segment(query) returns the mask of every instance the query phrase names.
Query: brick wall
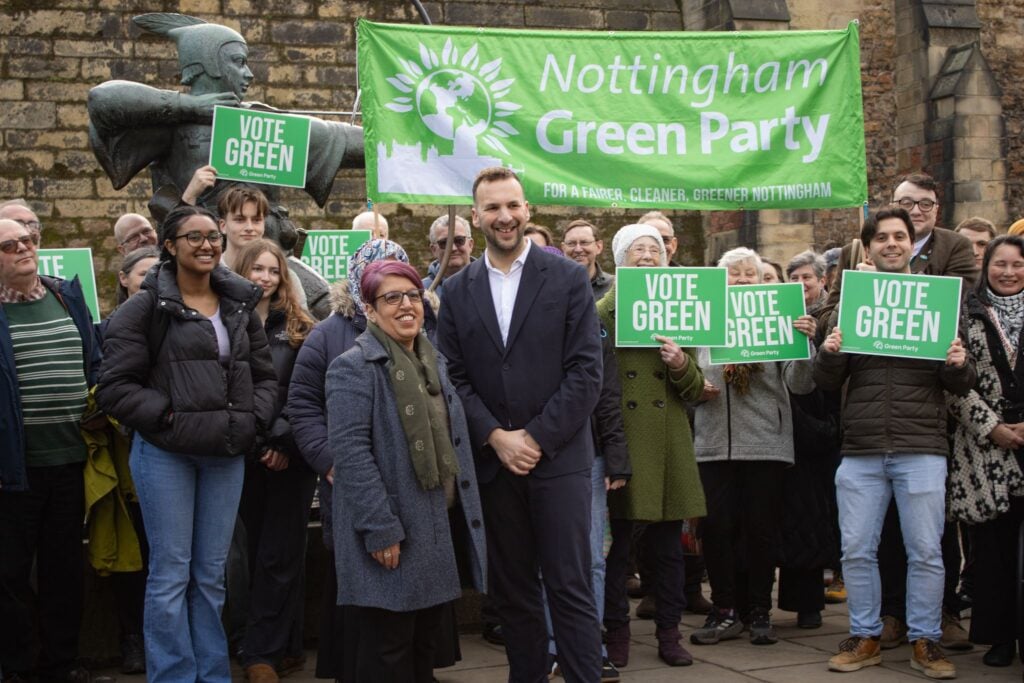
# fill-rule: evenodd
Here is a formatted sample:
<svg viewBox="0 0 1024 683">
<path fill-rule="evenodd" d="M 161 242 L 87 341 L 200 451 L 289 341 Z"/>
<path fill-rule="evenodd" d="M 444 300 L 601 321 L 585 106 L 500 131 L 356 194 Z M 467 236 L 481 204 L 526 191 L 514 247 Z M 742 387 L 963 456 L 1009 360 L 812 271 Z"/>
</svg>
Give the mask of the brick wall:
<svg viewBox="0 0 1024 683">
<path fill-rule="evenodd" d="M 181 11 L 237 28 L 248 39 L 256 80 L 248 98 L 285 108 L 350 109 L 355 98 L 355 19 L 419 23 L 411 4 L 389 0 L 125 0 L 115 5 L 99 0 L 7 1 L 0 29 L 0 197 L 26 197 L 44 220 L 46 246 L 93 246 L 104 299 L 110 303 L 116 263 L 111 223 L 124 211 L 144 212 L 150 186 L 144 173 L 123 190 L 115 192 L 93 158 L 87 142 L 85 100 L 90 87 L 113 78 L 136 80 L 158 87 L 177 88 L 177 66 L 172 43 L 141 32 L 129 22 L 132 15 L 156 11 Z M 896 173 L 893 78 L 894 0 L 790 0 L 794 29 L 836 27 L 849 12 L 860 18 L 870 195 L 883 199 Z M 625 30 L 678 30 L 683 28 L 683 6 L 714 4 L 704 0 L 552 0 L 542 3 L 512 0 L 424 2 L 434 23 Z M 1023 167 L 1024 79 L 1018 54 L 1024 34 L 1024 0 L 979 0 L 984 51 L 1002 88 L 1008 138 L 1011 215 L 1024 215 L 1024 186 L 1019 179 Z M 360 208 L 366 191 L 362 172 L 344 172 L 337 178 L 333 195 L 323 211 L 299 191 L 285 192 L 285 202 L 298 224 L 308 228 L 343 227 Z M 392 222 L 392 233 L 422 267 L 429 261 L 424 232 L 441 207 L 381 206 Z M 855 210 L 814 212 L 815 240 L 820 244 L 842 241 L 857 227 Z M 676 221 L 686 261 L 700 262 L 705 246 L 698 213 L 676 212 Z M 589 212 L 609 238 L 617 227 L 636 218 L 640 211 Z M 536 207 L 536 221 L 557 228 L 583 211 L 564 207 Z"/>
</svg>

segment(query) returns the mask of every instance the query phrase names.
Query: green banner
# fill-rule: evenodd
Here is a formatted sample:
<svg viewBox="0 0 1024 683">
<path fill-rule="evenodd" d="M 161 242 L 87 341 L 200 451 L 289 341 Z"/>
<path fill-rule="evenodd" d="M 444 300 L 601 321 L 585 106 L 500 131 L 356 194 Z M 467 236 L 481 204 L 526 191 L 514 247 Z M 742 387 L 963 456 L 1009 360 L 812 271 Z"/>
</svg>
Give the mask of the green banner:
<svg viewBox="0 0 1024 683">
<path fill-rule="evenodd" d="M 304 116 L 279 114 L 242 108 L 217 106 L 214 110 L 209 164 L 216 168 L 219 179 L 302 188 L 305 184 L 310 132 L 310 120 Z"/>
<path fill-rule="evenodd" d="M 728 307 L 726 326 L 726 338 L 727 346 L 709 349 L 711 364 L 750 363 L 806 359 L 810 357 L 809 339 L 793 327 L 793 322 L 805 313 L 803 285 L 795 283 L 728 287 L 727 295 Z"/>
<path fill-rule="evenodd" d="M 726 272 L 725 268 L 675 267 L 647 268 L 619 267 L 616 271 L 616 317 L 615 344 L 620 347 L 657 347 L 661 344 L 653 339 L 655 335 L 664 336 L 683 346 L 722 346 L 726 344 Z"/>
<path fill-rule="evenodd" d="M 520 173 L 527 198 L 533 203 L 603 207 L 706 209 L 822 208 L 862 205 L 867 194 L 858 28 L 853 22 L 845 30 L 765 32 L 591 32 L 378 24 L 360 19 L 357 23 L 358 79 L 361 86 L 368 194 L 372 201 L 469 204 L 474 175 L 485 166 L 508 166 Z"/>
<path fill-rule="evenodd" d="M 313 230 L 308 231 L 300 259 L 308 265 L 316 270 L 329 282 L 334 282 L 347 276 L 347 269 L 349 258 L 358 248 L 371 239 L 371 230 Z"/>
<path fill-rule="evenodd" d="M 863 354 L 945 360 L 948 348 L 958 333 L 962 278 L 844 270 L 839 308 L 838 326 L 844 336 L 840 351 Z"/>
<path fill-rule="evenodd" d="M 92 252 L 90 248 L 62 248 L 58 249 L 38 249 L 38 270 L 40 274 L 70 280 L 77 276 L 79 277 L 86 304 L 92 316 L 94 322 L 100 322 L 100 314 Z"/>
</svg>

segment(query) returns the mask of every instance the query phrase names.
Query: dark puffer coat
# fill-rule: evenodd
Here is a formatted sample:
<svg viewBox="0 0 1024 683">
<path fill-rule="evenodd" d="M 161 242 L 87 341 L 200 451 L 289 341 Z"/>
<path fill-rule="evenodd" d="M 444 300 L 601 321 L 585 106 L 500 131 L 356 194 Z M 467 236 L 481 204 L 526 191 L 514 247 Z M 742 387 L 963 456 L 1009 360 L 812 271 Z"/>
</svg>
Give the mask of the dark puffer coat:
<svg viewBox="0 0 1024 683">
<path fill-rule="evenodd" d="M 295 443 L 286 408 L 289 388 L 297 355 L 300 349 L 292 346 L 288 338 L 286 327 L 287 323 L 284 311 L 270 311 L 263 328 L 268 340 L 274 370 L 278 380 L 275 408 L 270 428 L 266 436 L 266 445 L 284 453 L 294 461 L 293 465 L 305 467 L 305 462 L 301 460 L 298 448 Z M 262 453 L 256 452 L 253 457 L 259 457 Z"/>
<path fill-rule="evenodd" d="M 839 391 L 845 380 L 849 378 L 844 408 L 842 412 L 842 455 L 918 454 L 949 455 L 946 399 L 943 390 L 958 396 L 964 396 L 973 388 L 976 377 L 974 361 L 969 356 L 963 367 L 950 366 L 941 361 L 829 352 L 822 349 L 818 353 L 814 368 L 814 382 L 825 391 Z M 829 326 L 830 331 L 834 326 L 837 316 L 833 311 Z"/>
<path fill-rule="evenodd" d="M 253 450 L 258 436 L 266 433 L 274 415 L 278 386 L 263 325 L 254 308 L 261 295 L 259 287 L 221 267 L 214 269 L 209 282 L 219 297 L 221 317 L 229 334 L 231 354 L 226 368 L 219 361 L 215 331 L 210 321 L 185 305 L 177 284 L 175 263 L 165 261 L 147 275 L 140 292 L 121 305 L 110 319 L 104 343 L 105 361 L 101 370 L 97 399 L 102 410 L 141 434 L 149 442 L 168 451 L 209 456 L 238 456 Z"/>
</svg>

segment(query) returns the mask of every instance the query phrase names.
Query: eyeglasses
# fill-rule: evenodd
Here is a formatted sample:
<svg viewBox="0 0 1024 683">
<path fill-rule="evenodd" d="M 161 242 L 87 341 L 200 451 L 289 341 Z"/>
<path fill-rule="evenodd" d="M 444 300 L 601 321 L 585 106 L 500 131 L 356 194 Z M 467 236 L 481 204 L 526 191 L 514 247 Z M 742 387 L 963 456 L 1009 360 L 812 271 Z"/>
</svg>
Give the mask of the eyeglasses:
<svg viewBox="0 0 1024 683">
<path fill-rule="evenodd" d="M 133 234 L 125 239 L 119 244 L 124 245 L 133 245 L 138 243 L 145 238 L 148 238 L 155 235 L 155 230 L 151 227 L 146 227 L 134 234 Z"/>
<path fill-rule="evenodd" d="M 633 254 L 639 256 L 647 255 L 648 254 L 656 256 L 660 256 L 662 253 L 661 247 L 653 246 L 637 245 L 630 247 L 628 251 Z"/>
<path fill-rule="evenodd" d="M 41 231 L 42 224 L 37 220 L 12 219 L 16 222 L 20 224 L 30 230 L 37 231 Z"/>
<path fill-rule="evenodd" d="M 397 306 L 401 304 L 403 299 L 407 297 L 412 304 L 417 304 L 422 302 L 424 290 L 418 288 L 403 292 L 395 291 L 388 292 L 382 295 L 375 297 L 374 301 L 382 299 L 390 306 Z"/>
<path fill-rule="evenodd" d="M 570 249 L 581 248 L 587 248 L 595 244 L 597 242 L 594 240 L 577 240 L 573 241 L 563 242 L 563 247 Z"/>
<path fill-rule="evenodd" d="M 31 233 L 15 239 L 7 240 L 0 242 L 0 251 L 6 254 L 12 254 L 17 253 L 20 244 L 30 250 L 39 244 L 40 240 L 38 233 Z"/>
<path fill-rule="evenodd" d="M 199 231 L 192 231 L 181 235 L 177 235 L 174 240 L 185 238 L 190 246 L 200 247 L 204 241 L 208 241 L 211 246 L 216 246 L 222 243 L 224 236 L 221 232 L 217 231 L 207 233 L 203 233 Z"/>
<path fill-rule="evenodd" d="M 465 236 L 457 236 L 453 238 L 455 248 L 461 248 L 465 245 L 468 238 Z M 447 244 L 447 238 L 442 238 L 437 240 L 436 244 L 442 249 L 445 249 Z"/>
<path fill-rule="evenodd" d="M 914 206 L 918 206 L 923 213 L 927 213 L 934 209 L 938 202 L 930 199 L 914 200 L 908 197 L 906 197 L 892 203 L 909 212 L 913 210 Z"/>
</svg>

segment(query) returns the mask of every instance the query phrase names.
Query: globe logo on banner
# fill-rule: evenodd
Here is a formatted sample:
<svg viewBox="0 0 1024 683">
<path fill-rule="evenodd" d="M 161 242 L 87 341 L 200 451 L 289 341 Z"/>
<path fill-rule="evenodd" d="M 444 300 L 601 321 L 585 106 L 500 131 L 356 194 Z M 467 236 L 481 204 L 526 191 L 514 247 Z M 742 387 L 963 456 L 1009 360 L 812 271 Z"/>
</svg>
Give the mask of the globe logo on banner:
<svg viewBox="0 0 1024 683">
<path fill-rule="evenodd" d="M 398 114 L 416 114 L 427 131 L 435 136 L 437 144 L 422 141 L 412 145 L 404 145 L 396 141 L 378 143 L 377 183 L 380 191 L 435 195 L 470 196 L 474 177 L 482 168 L 505 165 L 502 159 L 488 154 L 510 155 L 502 140 L 520 134 L 506 119 L 522 107 L 506 99 L 516 79 L 501 77 L 502 58 L 498 58 L 482 64 L 477 43 L 462 54 L 449 38 L 439 55 L 420 42 L 418 60 L 397 59 L 402 69 L 386 80 L 398 93 L 384 107 Z"/>
</svg>

